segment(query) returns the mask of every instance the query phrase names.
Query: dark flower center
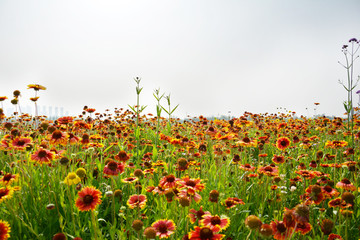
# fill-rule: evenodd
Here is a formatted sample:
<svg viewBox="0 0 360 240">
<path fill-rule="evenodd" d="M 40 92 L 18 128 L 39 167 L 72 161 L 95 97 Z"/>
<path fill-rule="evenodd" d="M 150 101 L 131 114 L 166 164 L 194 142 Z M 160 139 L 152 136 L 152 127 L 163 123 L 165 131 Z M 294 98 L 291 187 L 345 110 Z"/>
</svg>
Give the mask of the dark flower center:
<svg viewBox="0 0 360 240">
<path fill-rule="evenodd" d="M 12 178 L 12 174 L 6 174 L 3 178 L 4 181 L 10 181 Z"/>
<path fill-rule="evenodd" d="M 282 140 L 280 143 L 280 145 L 284 147 L 287 146 L 287 141 L 286 140 Z"/>
<path fill-rule="evenodd" d="M 243 138 L 243 142 L 248 143 L 250 143 L 250 139 L 248 137 L 244 137 L 246 138 Z"/>
<path fill-rule="evenodd" d="M 263 169 L 266 171 L 272 172 L 270 171 L 272 171 L 272 167 L 271 166 L 267 166 Z"/>
<path fill-rule="evenodd" d="M 43 158 L 47 156 L 47 152 L 44 150 L 40 150 L 38 153 L 38 157 Z"/>
<path fill-rule="evenodd" d="M 174 175 L 170 175 L 166 177 L 166 181 L 169 182 L 174 182 L 175 180 L 175 176 Z"/>
<path fill-rule="evenodd" d="M 213 237 L 213 233 L 211 229 L 206 227 L 204 229 L 203 227 L 200 231 L 200 239 L 205 239 L 203 240 L 210 239 Z"/>
<path fill-rule="evenodd" d="M 200 210 L 196 212 L 197 217 L 198 219 L 202 219 L 202 216 L 205 214 L 203 210 Z"/>
<path fill-rule="evenodd" d="M 187 182 L 186 180 L 186 185 L 191 187 L 195 187 L 196 186 L 196 182 L 192 180 L 188 180 Z"/>
<path fill-rule="evenodd" d="M 118 165 L 117 164 L 115 161 L 110 161 L 107 165 L 110 170 L 115 171 L 116 170 Z"/>
<path fill-rule="evenodd" d="M 158 226 L 158 231 L 161 233 L 167 233 L 168 229 L 165 223 L 161 223 L 159 227 Z"/>
<path fill-rule="evenodd" d="M 341 180 L 342 183 L 347 184 L 351 184 L 351 182 L 347 179 L 345 178 Z"/>
<path fill-rule="evenodd" d="M 284 233 L 286 231 L 286 227 L 284 223 L 278 223 L 276 227 L 277 229 L 280 233 Z"/>
<path fill-rule="evenodd" d="M 62 138 L 62 134 L 61 131 L 57 130 L 55 130 L 52 135 L 52 138 L 57 139 L 61 139 Z"/>
<path fill-rule="evenodd" d="M 92 195 L 87 195 L 83 198 L 83 202 L 86 204 L 91 204 L 92 203 L 94 199 Z"/>
<path fill-rule="evenodd" d="M 1 189 L 0 192 L 0 199 L 8 194 L 9 190 L 7 189 Z"/>
<path fill-rule="evenodd" d="M 212 217 L 210 221 L 212 225 L 220 225 L 221 224 L 221 220 L 219 216 L 216 216 Z"/>
<path fill-rule="evenodd" d="M 23 140 L 19 140 L 16 145 L 20 146 L 24 146 L 26 142 Z"/>
</svg>

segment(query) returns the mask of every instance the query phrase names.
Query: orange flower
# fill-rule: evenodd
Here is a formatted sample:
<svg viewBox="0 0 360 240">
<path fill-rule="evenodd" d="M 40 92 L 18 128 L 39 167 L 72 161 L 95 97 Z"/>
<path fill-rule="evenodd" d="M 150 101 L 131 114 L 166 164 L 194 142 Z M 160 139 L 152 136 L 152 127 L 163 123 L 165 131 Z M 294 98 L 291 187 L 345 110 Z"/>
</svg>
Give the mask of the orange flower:
<svg viewBox="0 0 360 240">
<path fill-rule="evenodd" d="M 280 137 L 282 138 L 278 138 L 276 143 L 276 147 L 280 150 L 284 150 L 289 147 L 291 142 L 289 138 L 285 137 Z"/>
<path fill-rule="evenodd" d="M 223 239 L 224 235 L 220 234 L 217 234 L 212 230 L 208 227 L 201 227 L 195 226 L 195 229 L 189 233 L 189 240 L 219 240 Z"/>
<path fill-rule="evenodd" d="M 274 154 L 273 158 L 272 159 L 273 162 L 277 164 L 281 164 L 285 162 L 285 158 L 284 157 L 279 155 L 279 156 Z"/>
<path fill-rule="evenodd" d="M 125 162 L 130 159 L 130 156 L 124 151 L 120 151 L 116 156 L 115 154 L 115 159 L 119 161 Z"/>
<path fill-rule="evenodd" d="M 1 176 L 0 181 L 1 184 L 6 186 L 7 185 L 11 184 L 13 182 L 18 180 L 19 176 L 19 174 L 16 174 L 9 173 L 5 174 L 2 178 Z"/>
<path fill-rule="evenodd" d="M 131 209 L 135 209 L 133 208 L 138 207 L 142 209 L 145 207 L 147 199 L 146 196 L 141 194 L 142 195 L 134 195 L 130 196 L 130 197 L 127 202 L 127 204 Z"/>
<path fill-rule="evenodd" d="M 203 215 L 207 214 L 211 214 L 210 213 L 209 211 L 205 211 L 204 213 L 202 205 L 198 211 L 194 210 L 196 209 L 191 209 L 188 211 L 192 212 L 188 215 L 190 219 L 190 221 L 192 224 L 196 222 L 196 220 L 200 220 L 199 221 L 203 219 Z"/>
<path fill-rule="evenodd" d="M 75 204 L 79 211 L 84 211 L 95 210 L 96 206 L 100 204 L 101 202 L 101 192 L 97 189 L 94 187 L 85 187 L 79 192 L 78 193 L 78 197 Z"/>
<path fill-rule="evenodd" d="M 1 220 L 0 221 L 0 240 L 7 240 L 10 236 L 11 229 L 9 223 L 5 221 Z"/>
<path fill-rule="evenodd" d="M 46 90 L 46 87 L 43 86 L 38 84 L 29 84 L 28 87 L 28 89 L 34 89 L 36 91 L 42 90 Z"/>
<path fill-rule="evenodd" d="M 63 132 L 59 130 L 55 130 L 52 134 L 48 136 L 48 137 L 50 144 L 57 145 L 57 144 L 62 145 L 66 145 L 68 140 L 69 136 L 66 132 Z"/>
<path fill-rule="evenodd" d="M 337 189 L 338 188 L 339 188 L 350 191 L 355 191 L 356 189 L 356 187 L 346 178 L 343 179 L 339 182 L 336 184 Z"/>
<path fill-rule="evenodd" d="M 263 167 L 259 167 L 258 169 L 258 173 L 263 174 L 267 176 L 277 176 L 278 174 L 278 169 L 277 167 L 273 167 L 270 165 Z"/>
<path fill-rule="evenodd" d="M 206 214 L 201 217 L 204 219 L 200 220 L 200 224 L 206 227 L 209 227 L 212 231 L 217 232 L 218 232 L 225 229 L 230 225 L 230 221 L 228 217 L 225 217 L 221 218 L 217 215 L 212 216 L 211 214 Z"/>
<path fill-rule="evenodd" d="M 153 227 L 155 228 L 156 232 L 156 237 L 157 235 L 160 239 L 163 238 L 167 238 L 172 234 L 173 234 L 176 227 L 173 221 L 172 220 L 168 220 L 164 219 L 165 220 L 159 220 L 153 223 L 152 226 Z"/>
<path fill-rule="evenodd" d="M 17 150 L 24 150 L 26 147 L 31 146 L 32 142 L 32 138 L 28 137 L 17 137 L 13 139 L 10 143 L 13 148 Z"/>
<path fill-rule="evenodd" d="M 51 163 L 51 162 L 54 158 L 54 153 L 46 149 L 40 148 L 36 151 L 36 152 L 32 154 L 30 158 L 31 160 L 40 164 L 46 163 L 45 164 Z"/>
</svg>

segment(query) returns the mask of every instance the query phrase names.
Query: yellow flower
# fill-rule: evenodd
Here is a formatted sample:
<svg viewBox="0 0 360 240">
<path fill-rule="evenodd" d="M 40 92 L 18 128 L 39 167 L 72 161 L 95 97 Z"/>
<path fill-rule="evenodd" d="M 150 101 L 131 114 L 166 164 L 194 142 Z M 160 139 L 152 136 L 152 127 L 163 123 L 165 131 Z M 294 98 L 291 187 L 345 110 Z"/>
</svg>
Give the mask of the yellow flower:
<svg viewBox="0 0 360 240">
<path fill-rule="evenodd" d="M 12 198 L 13 193 L 13 191 L 14 193 L 13 188 L 9 187 L 4 187 L 6 188 L 0 188 L 0 203 L 11 198 Z"/>
<path fill-rule="evenodd" d="M 79 184 L 77 183 L 81 182 L 81 180 L 79 176 L 75 173 L 74 172 L 70 172 L 67 176 L 64 181 L 64 183 L 70 186 L 75 184 Z"/>
</svg>

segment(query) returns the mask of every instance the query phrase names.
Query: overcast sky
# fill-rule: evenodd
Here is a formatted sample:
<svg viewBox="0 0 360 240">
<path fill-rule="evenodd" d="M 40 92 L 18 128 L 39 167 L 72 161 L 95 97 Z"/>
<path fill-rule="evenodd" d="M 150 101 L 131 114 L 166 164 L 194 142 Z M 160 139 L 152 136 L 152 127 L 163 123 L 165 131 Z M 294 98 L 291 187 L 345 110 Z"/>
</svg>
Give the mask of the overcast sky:
<svg viewBox="0 0 360 240">
<path fill-rule="evenodd" d="M 39 105 L 62 107 L 72 115 L 80 114 L 84 105 L 95 108 L 99 111 L 136 104 L 136 98 L 134 77 L 141 76 L 143 89 L 140 98 L 141 105 L 148 105 L 146 112 L 155 112 L 155 100 L 152 95 L 155 88 L 167 94 L 171 93 L 172 105 L 180 104 L 174 114 L 180 117 L 204 115 L 208 116 L 229 115 L 240 116 L 246 111 L 256 113 L 277 112 L 280 107 L 302 114 L 314 115 L 314 102 L 320 102 L 315 113 L 342 116 L 344 112 L 342 101 L 346 100 L 346 92 L 338 82 L 339 78 L 346 81 L 346 71 L 337 63 L 345 60 L 340 48 L 351 38 L 360 38 L 360 0 L 304 0 L 300 1 L 292 0 L 125 0 L 109 1 L 79 0 L 0 0 L 0 96 L 9 96 L 4 103 L 4 109 L 11 107 L 12 92 L 16 89 L 22 91 L 21 106 L 33 106 L 29 99 L 35 93 L 25 88 L 28 84 L 37 83 L 49 88 L 40 92 Z M 354 65 L 358 76 L 360 68 L 360 60 Z M 359 96 L 354 96 L 357 104 Z"/>
</svg>

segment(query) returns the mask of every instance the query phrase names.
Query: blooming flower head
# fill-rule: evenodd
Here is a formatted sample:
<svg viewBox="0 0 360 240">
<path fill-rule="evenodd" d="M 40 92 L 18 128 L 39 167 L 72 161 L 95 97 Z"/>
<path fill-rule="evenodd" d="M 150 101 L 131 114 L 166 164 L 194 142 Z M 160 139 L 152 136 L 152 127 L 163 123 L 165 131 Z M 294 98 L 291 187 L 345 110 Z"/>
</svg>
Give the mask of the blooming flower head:
<svg viewBox="0 0 360 240">
<path fill-rule="evenodd" d="M 336 184 L 337 189 L 338 188 L 339 188 L 350 191 L 355 191 L 356 189 L 356 188 L 351 182 L 351 181 L 346 178 L 343 179 L 339 182 Z"/>
<path fill-rule="evenodd" d="M 243 200 L 235 197 L 234 198 L 230 197 L 228 198 L 224 201 L 225 208 L 226 207 L 228 209 L 232 208 L 239 204 L 242 205 L 246 204 L 242 201 Z"/>
<path fill-rule="evenodd" d="M 0 183 L 5 186 L 8 185 L 9 185 L 13 182 L 17 181 L 19 177 L 19 174 L 18 174 L 7 173 L 3 175 L 0 179 Z"/>
<path fill-rule="evenodd" d="M 277 176 L 278 174 L 278 169 L 277 167 L 273 167 L 270 165 L 263 167 L 259 167 L 258 169 L 258 173 L 261 174 L 263 174 L 267 176 Z"/>
<path fill-rule="evenodd" d="M 218 232 L 225 229 L 230 225 L 230 221 L 228 217 L 224 216 L 220 217 L 217 215 L 212 216 L 211 214 L 206 214 L 201 217 L 204 219 L 200 220 L 200 224 L 206 227 L 208 227 L 215 232 Z"/>
<path fill-rule="evenodd" d="M 10 236 L 11 229 L 9 223 L 5 221 L 1 220 L 0 221 L 0 240 L 7 240 Z"/>
<path fill-rule="evenodd" d="M 13 192 L 14 192 L 13 188 L 9 187 L 3 187 L 1 188 L 0 189 L 0 203 L 9 199 L 12 198 Z"/>
<path fill-rule="evenodd" d="M 189 237 L 188 235 L 189 240 L 218 240 L 223 239 L 224 235 L 220 234 L 216 234 L 216 232 L 215 232 L 208 227 L 203 227 L 195 226 L 195 229 L 189 233 Z"/>
<path fill-rule="evenodd" d="M 51 162 L 54 158 L 54 153 L 46 149 L 40 148 L 37 151 L 32 154 L 30 158 L 31 160 L 40 164 L 46 164 L 51 163 Z"/>
<path fill-rule="evenodd" d="M 164 177 L 160 180 L 159 185 L 160 185 L 164 188 L 176 188 L 176 186 L 177 182 L 181 179 L 176 178 L 174 175 L 170 174 L 171 175 L 168 175 Z"/>
<path fill-rule="evenodd" d="M 32 138 L 28 137 L 17 137 L 13 139 L 10 143 L 11 147 L 12 147 L 16 150 L 23 150 L 27 148 L 25 147 L 31 146 L 32 140 Z"/>
<path fill-rule="evenodd" d="M 114 156 L 116 160 L 123 162 L 125 162 L 130 159 L 130 155 L 128 155 L 125 151 L 121 151 L 116 155 Z"/>
<path fill-rule="evenodd" d="M 133 208 L 138 207 L 142 209 L 146 206 L 146 202 L 147 200 L 146 196 L 141 194 L 142 195 L 134 195 L 130 196 L 127 202 L 127 204 L 131 209 L 135 209 Z"/>
<path fill-rule="evenodd" d="M 279 221 L 275 220 L 276 221 L 272 221 L 270 225 L 271 225 L 273 231 L 273 235 L 274 239 L 281 240 L 289 239 L 287 238 L 290 236 L 291 232 L 285 225 L 283 221 Z"/>
<path fill-rule="evenodd" d="M 63 132 L 59 130 L 54 130 L 48 137 L 50 143 L 54 145 L 66 145 L 68 141 L 69 137 L 69 135 L 65 132 Z"/>
<path fill-rule="evenodd" d="M 276 164 L 281 164 L 285 162 L 285 158 L 283 156 L 279 155 L 274 155 L 272 159 L 272 161 Z"/>
<path fill-rule="evenodd" d="M 116 175 L 123 173 L 125 168 L 125 164 L 121 162 L 122 163 L 120 163 L 110 160 L 104 168 L 103 172 L 108 175 L 118 176 Z"/>
<path fill-rule="evenodd" d="M 212 214 L 208 211 L 205 211 L 204 213 L 202 205 L 198 211 L 197 211 L 194 209 L 190 209 L 190 212 L 192 212 L 188 215 L 190 219 L 190 221 L 192 224 L 196 222 L 196 220 L 202 220 L 203 215 L 208 214 Z"/>
<path fill-rule="evenodd" d="M 70 186 L 75 184 L 79 184 L 77 183 L 81 182 L 81 180 L 79 176 L 74 172 L 72 172 L 68 173 L 68 174 L 64 181 L 65 184 Z"/>
<path fill-rule="evenodd" d="M 180 187 L 180 188 L 184 187 L 186 188 L 190 188 L 196 191 L 202 191 L 205 187 L 205 185 L 201 183 L 201 179 L 200 178 L 196 179 L 191 179 L 187 176 L 185 177 L 184 177 L 179 181 Z"/>
<path fill-rule="evenodd" d="M 285 137 L 281 137 L 277 139 L 276 143 L 276 147 L 280 150 L 284 150 L 289 147 L 291 142 L 289 138 Z"/>
<path fill-rule="evenodd" d="M 101 192 L 97 189 L 94 187 L 90 187 L 92 186 L 88 187 L 84 187 L 81 191 L 78 192 L 78 197 L 76 201 L 76 206 L 80 211 L 84 211 L 95 210 L 96 206 L 100 204 L 101 202 Z"/>
<path fill-rule="evenodd" d="M 36 91 L 42 90 L 46 90 L 46 87 L 43 86 L 38 84 L 29 84 L 28 87 L 28 89 L 34 89 Z"/>
<path fill-rule="evenodd" d="M 167 238 L 172 234 L 173 234 L 176 227 L 173 221 L 172 220 L 168 220 L 164 219 L 165 220 L 159 220 L 153 223 L 152 226 L 156 231 L 156 237 L 157 235 L 160 239 L 163 238 Z"/>
</svg>

